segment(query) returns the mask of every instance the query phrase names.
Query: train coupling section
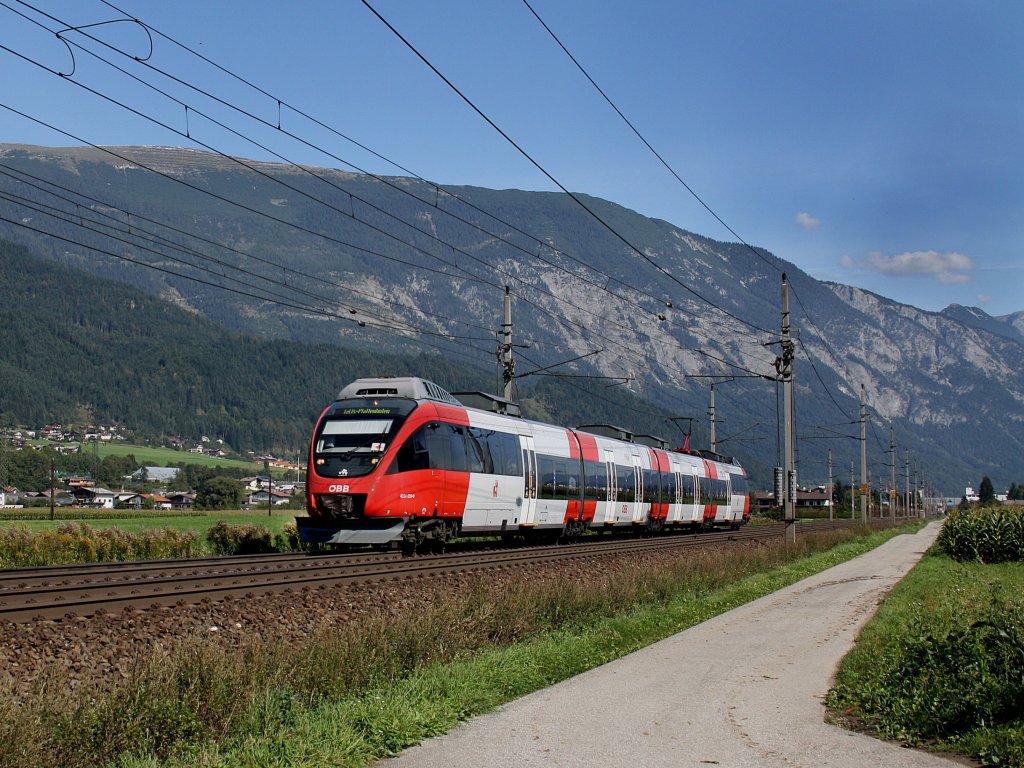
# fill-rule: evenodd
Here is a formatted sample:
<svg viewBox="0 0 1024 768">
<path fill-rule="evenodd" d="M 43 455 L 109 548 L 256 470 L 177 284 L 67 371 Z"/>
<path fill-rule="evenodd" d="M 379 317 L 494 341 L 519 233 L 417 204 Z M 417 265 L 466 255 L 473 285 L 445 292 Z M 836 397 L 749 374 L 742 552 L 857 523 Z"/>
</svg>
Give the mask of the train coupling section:
<svg viewBox="0 0 1024 768">
<path fill-rule="evenodd" d="M 297 532 L 301 541 L 313 544 L 381 544 L 401 540 L 406 523 L 405 518 L 366 518 L 350 520 L 322 520 L 310 517 L 296 517 Z"/>
</svg>

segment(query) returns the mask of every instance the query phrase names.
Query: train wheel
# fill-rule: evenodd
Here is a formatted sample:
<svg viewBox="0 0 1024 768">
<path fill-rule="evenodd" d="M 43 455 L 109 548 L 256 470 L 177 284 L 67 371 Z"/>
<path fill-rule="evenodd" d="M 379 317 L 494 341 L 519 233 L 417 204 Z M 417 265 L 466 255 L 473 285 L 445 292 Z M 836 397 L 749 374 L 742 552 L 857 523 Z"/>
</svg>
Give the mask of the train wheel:
<svg viewBox="0 0 1024 768">
<path fill-rule="evenodd" d="M 423 531 L 417 525 L 406 528 L 402 535 L 401 549 L 403 556 L 410 557 L 423 552 L 426 537 Z"/>
<path fill-rule="evenodd" d="M 577 543 L 586 530 L 586 523 L 581 521 L 569 520 L 565 525 L 557 541 L 560 544 L 573 544 Z"/>
</svg>

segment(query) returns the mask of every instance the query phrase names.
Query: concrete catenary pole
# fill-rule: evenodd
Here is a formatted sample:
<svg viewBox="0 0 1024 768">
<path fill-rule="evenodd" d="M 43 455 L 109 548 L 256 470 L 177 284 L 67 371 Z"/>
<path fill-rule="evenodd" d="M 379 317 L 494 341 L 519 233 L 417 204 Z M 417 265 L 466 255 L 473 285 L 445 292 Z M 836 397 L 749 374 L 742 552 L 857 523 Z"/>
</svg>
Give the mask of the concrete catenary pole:
<svg viewBox="0 0 1024 768">
<path fill-rule="evenodd" d="M 868 518 L 868 497 L 869 491 L 866 442 L 866 420 L 865 389 L 862 383 L 861 388 L 860 413 L 860 427 L 861 471 L 860 475 L 861 487 L 860 506 L 862 523 L 866 525 Z"/>
<path fill-rule="evenodd" d="M 716 412 L 715 385 L 711 383 L 709 418 L 710 416 L 710 449 L 712 453 L 717 452 L 716 424 Z"/>
<path fill-rule="evenodd" d="M 910 484 L 910 468 L 909 449 L 905 449 L 905 484 L 904 507 L 905 514 L 908 516 L 912 515 L 911 505 Z"/>
<path fill-rule="evenodd" d="M 794 441 L 793 363 L 795 345 L 791 338 L 788 286 L 785 272 L 782 276 L 781 298 L 782 302 L 782 321 L 781 336 L 782 356 L 777 363 L 783 384 L 784 417 L 784 476 L 783 481 L 785 490 L 784 505 L 784 518 L 786 525 L 786 538 L 788 543 L 796 543 L 796 517 L 795 512 L 797 489 L 795 472 Z"/>
<path fill-rule="evenodd" d="M 502 327 L 503 339 L 501 350 L 502 375 L 504 383 L 503 395 L 506 400 L 512 400 L 514 376 L 514 362 L 512 354 L 512 328 L 511 309 L 510 288 L 506 285 L 504 294 L 503 311 L 503 322 Z"/>
<path fill-rule="evenodd" d="M 852 459 L 850 464 L 851 476 L 850 490 L 851 512 L 851 520 L 855 519 L 855 510 L 854 501 L 855 495 L 854 491 L 855 487 L 855 465 Z"/>
<path fill-rule="evenodd" d="M 832 453 L 830 447 L 828 450 L 828 491 L 829 497 L 827 501 L 829 509 L 829 519 L 831 523 L 834 519 L 834 491 L 833 476 Z"/>
<path fill-rule="evenodd" d="M 897 498 L 896 483 L 896 469 L 897 455 L 894 434 L 894 427 L 890 426 L 890 444 L 889 448 L 891 459 L 890 470 L 891 470 L 889 499 L 890 507 L 890 521 L 894 526 L 896 521 L 896 502 Z"/>
</svg>

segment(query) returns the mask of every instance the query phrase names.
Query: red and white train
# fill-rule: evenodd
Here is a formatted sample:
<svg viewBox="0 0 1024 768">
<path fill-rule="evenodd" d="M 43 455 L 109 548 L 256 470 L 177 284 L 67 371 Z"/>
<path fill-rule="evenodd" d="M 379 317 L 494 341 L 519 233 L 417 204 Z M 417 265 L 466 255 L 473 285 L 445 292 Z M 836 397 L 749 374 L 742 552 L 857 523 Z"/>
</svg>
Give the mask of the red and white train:
<svg viewBox="0 0 1024 768">
<path fill-rule="evenodd" d="M 675 528 L 737 527 L 750 519 L 746 472 L 734 460 L 708 453 L 673 451 L 636 441 L 541 423 L 465 405 L 436 384 L 419 378 L 365 378 L 346 386 L 317 421 L 308 459 L 306 517 L 297 518 L 300 537 L 306 542 L 334 544 L 386 544 L 400 541 L 408 552 L 458 536 L 501 534 L 546 534 L 573 539 L 587 530 L 659 530 Z"/>
</svg>

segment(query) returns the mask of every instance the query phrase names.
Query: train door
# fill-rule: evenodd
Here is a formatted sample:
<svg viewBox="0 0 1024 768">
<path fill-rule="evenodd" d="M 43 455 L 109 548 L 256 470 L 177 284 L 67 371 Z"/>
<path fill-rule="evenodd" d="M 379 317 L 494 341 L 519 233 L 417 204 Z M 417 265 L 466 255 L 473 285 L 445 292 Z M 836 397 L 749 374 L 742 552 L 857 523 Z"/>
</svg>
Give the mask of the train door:
<svg viewBox="0 0 1024 768">
<path fill-rule="evenodd" d="M 671 467 L 674 480 L 674 492 L 669 499 L 669 503 L 672 505 L 667 519 L 671 522 L 681 522 L 682 518 L 683 490 L 683 481 L 681 472 L 678 464 L 672 464 Z"/>
<path fill-rule="evenodd" d="M 637 455 L 632 455 L 632 461 L 634 474 L 635 502 L 632 509 L 631 522 L 635 524 L 642 524 L 646 522 L 648 505 L 644 485 L 644 475 L 641 464 L 641 457 Z"/>
<path fill-rule="evenodd" d="M 725 495 L 725 507 L 726 511 L 725 518 L 729 523 L 736 519 L 736 506 L 733 502 L 731 476 L 727 471 L 724 475 L 726 484 Z"/>
<path fill-rule="evenodd" d="M 607 482 L 607 500 L 605 504 L 605 514 L 604 521 L 606 525 L 613 525 L 616 521 L 616 509 L 618 496 L 616 470 L 613 450 L 606 449 L 604 452 L 605 460 L 605 467 Z"/>
<path fill-rule="evenodd" d="M 700 476 L 694 468 L 691 475 L 692 491 L 691 514 L 690 522 L 697 523 L 702 523 L 703 519 L 703 507 L 702 490 L 700 482 Z"/>
<path fill-rule="evenodd" d="M 536 516 L 538 500 L 539 480 L 537 469 L 537 462 L 534 437 L 530 436 L 522 436 L 522 444 L 524 475 L 524 491 L 523 504 L 518 524 L 530 526 L 536 525 Z"/>
</svg>

